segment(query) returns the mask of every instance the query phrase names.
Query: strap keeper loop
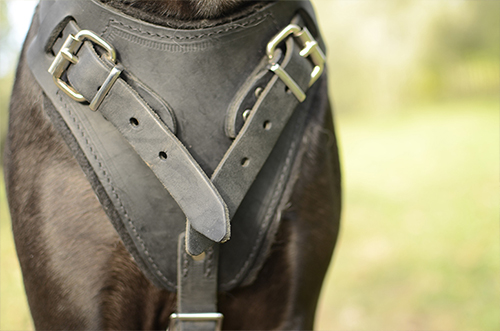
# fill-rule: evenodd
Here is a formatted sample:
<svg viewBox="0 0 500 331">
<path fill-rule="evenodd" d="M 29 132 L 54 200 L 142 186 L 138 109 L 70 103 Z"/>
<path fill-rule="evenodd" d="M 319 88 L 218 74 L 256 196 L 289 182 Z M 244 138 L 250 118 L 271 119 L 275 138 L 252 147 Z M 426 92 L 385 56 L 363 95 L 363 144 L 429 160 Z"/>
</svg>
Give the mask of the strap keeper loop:
<svg viewBox="0 0 500 331">
<path fill-rule="evenodd" d="M 211 321 L 215 322 L 215 331 L 220 331 L 222 326 L 223 314 L 214 312 L 216 313 L 172 313 L 170 316 L 170 324 L 167 330 L 176 330 L 176 321 L 197 322 L 211 322 Z"/>
<path fill-rule="evenodd" d="M 101 86 L 92 100 L 89 106 L 90 110 L 96 111 L 120 75 L 123 69 L 120 65 L 115 65 L 111 70 L 104 82 Z"/>
</svg>

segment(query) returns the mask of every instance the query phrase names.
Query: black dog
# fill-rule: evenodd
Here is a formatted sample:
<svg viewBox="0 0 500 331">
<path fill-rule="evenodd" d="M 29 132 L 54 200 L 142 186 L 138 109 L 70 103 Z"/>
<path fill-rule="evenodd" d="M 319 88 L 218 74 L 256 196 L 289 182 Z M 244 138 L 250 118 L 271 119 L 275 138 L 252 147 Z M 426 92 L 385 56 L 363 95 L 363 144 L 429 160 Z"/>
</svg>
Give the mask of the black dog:
<svg viewBox="0 0 500 331">
<path fill-rule="evenodd" d="M 5 175 L 16 245 L 33 320 L 37 329 L 115 329 L 130 330 L 167 328 L 171 314 L 176 310 L 176 293 L 157 287 L 143 274 L 113 227 L 80 166 L 60 134 L 48 117 L 42 90 L 26 63 L 28 47 L 36 35 L 40 22 L 36 13 L 20 59 L 10 107 L 9 132 L 5 157 Z M 312 329 L 318 296 L 337 238 L 340 214 L 340 173 L 337 147 L 327 93 L 326 81 L 325 76 L 315 83 L 318 92 L 308 111 L 307 120 L 287 184 L 287 188 L 278 210 L 279 225 L 266 259 L 252 283 L 218 293 L 218 310 L 225 315 L 223 329 Z M 231 15 L 243 16 L 266 4 L 237 0 L 133 1 L 108 0 L 103 2 L 128 15 L 153 24 L 182 29 L 202 28 Z"/>
</svg>

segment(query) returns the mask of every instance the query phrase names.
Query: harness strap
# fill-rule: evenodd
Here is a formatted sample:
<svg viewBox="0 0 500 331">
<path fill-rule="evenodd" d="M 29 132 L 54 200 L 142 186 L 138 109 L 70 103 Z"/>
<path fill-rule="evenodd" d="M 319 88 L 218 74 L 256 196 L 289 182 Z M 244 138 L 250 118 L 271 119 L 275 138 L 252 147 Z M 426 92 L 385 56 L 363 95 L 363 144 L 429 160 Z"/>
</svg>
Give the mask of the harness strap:
<svg viewBox="0 0 500 331">
<path fill-rule="evenodd" d="M 321 72 L 324 55 L 299 18 L 294 19 L 294 23 L 283 28 L 284 18 L 273 29 L 280 31 L 269 43 L 263 59 L 244 81 L 248 82 L 235 94 L 237 100 L 230 105 L 226 119 L 226 131 L 233 140 L 210 178 L 187 148 L 176 133 L 175 117 L 168 104 L 137 79 L 120 64 L 121 55 L 126 58 L 127 51 L 137 46 L 127 44 L 116 54 L 113 46 L 100 38 L 111 24 L 118 24 L 112 18 L 100 35 L 88 30 L 81 30 L 77 24 L 85 20 L 78 10 L 98 14 L 103 5 L 92 2 L 73 2 L 61 1 L 59 6 L 42 5 L 40 32 L 30 46 L 28 53 L 28 62 L 33 73 L 58 113 L 64 120 L 94 169 L 99 168 L 98 178 L 120 216 L 110 217 L 128 249 L 135 246 L 141 260 L 137 260 L 137 252 L 132 248 L 131 252 L 142 268 L 153 272 L 151 279 L 170 289 L 178 287 L 178 313 L 171 317 L 184 329 L 214 328 L 219 317 L 215 314 L 216 306 L 218 255 L 219 247 L 212 243 L 227 241 L 230 235 L 229 223 L 263 167 L 298 105 L 305 99 L 307 90 Z M 180 239 L 177 257 L 177 287 L 162 272 L 171 268 L 166 260 L 160 267 L 150 252 L 160 254 L 162 246 L 156 241 L 149 242 L 142 238 L 159 234 L 170 235 L 168 227 L 152 220 L 164 220 L 162 213 L 167 207 L 170 216 L 178 204 L 187 219 L 186 237 Z M 281 11 L 269 4 L 268 12 L 259 14 L 240 25 L 236 24 L 203 34 L 196 32 L 180 39 L 194 40 L 185 49 L 202 50 L 225 41 L 225 45 L 243 40 L 241 36 L 231 34 L 230 30 L 243 26 L 251 32 L 259 27 L 258 22 L 276 22 L 265 18 Z M 170 194 L 166 196 L 144 170 L 140 172 L 146 182 L 151 184 L 151 193 L 144 189 L 140 178 L 135 177 L 130 169 L 144 169 L 144 164 Z M 139 225 L 134 224 L 140 213 L 125 206 L 138 206 L 152 208 L 159 204 L 163 206 L 151 211 L 146 222 Z M 296 147 L 295 139 L 289 148 L 280 178 L 281 186 L 277 192 L 283 193 L 283 180 Z M 126 193 L 133 189 L 138 184 L 146 198 L 134 195 L 143 205 L 136 203 L 132 197 L 117 191 L 114 187 L 127 187 Z M 120 168 L 121 153 L 138 155 L 124 159 L 137 163 L 129 169 Z M 252 229 L 260 241 L 270 224 L 258 223 Z M 210 39 L 206 43 L 196 44 L 197 37 L 223 34 L 227 39 Z M 278 201 L 274 196 L 265 217 L 268 221 Z M 295 3 L 286 15 L 288 21 L 301 5 Z M 175 39 L 176 30 L 160 29 L 162 33 L 168 30 L 173 36 L 156 34 L 155 36 Z M 130 21 L 130 26 L 124 25 L 135 33 L 139 23 Z M 251 258 L 255 258 L 259 242 L 251 249 Z M 271 180 L 276 176 L 278 169 L 264 177 Z M 186 254 L 186 249 L 189 254 L 197 256 L 205 252 L 206 256 L 203 260 Z M 60 48 L 57 39 L 61 33 L 65 42 Z M 168 201 L 172 195 L 177 204 Z M 192 315 L 207 312 L 214 315 Z M 179 75 L 179 67 L 171 70 Z M 186 74 L 192 79 L 197 73 Z M 109 178 L 110 171 L 118 176 Z M 245 118 L 237 124 L 239 115 Z M 166 200 L 154 202 L 160 196 Z M 299 124 L 302 117 L 295 116 Z M 282 50 L 277 45 L 285 45 Z M 239 271 L 236 277 L 242 277 Z M 280 3 L 281 8 L 288 8 Z"/>
<path fill-rule="evenodd" d="M 177 303 L 177 312 L 170 316 L 170 325 L 173 329 L 183 331 L 206 330 L 221 330 L 223 315 L 217 312 L 217 282 L 219 249 L 219 245 L 215 245 L 207 250 L 204 254 L 195 259 L 186 253 L 185 246 L 185 240 L 186 236 L 183 232 L 179 237 L 178 256 L 178 280 Z"/>
<path fill-rule="evenodd" d="M 277 75 L 273 75 L 252 107 L 243 127 L 215 170 L 211 179 L 226 203 L 228 207 L 231 219 L 267 159 L 299 101 L 293 94 L 286 92 L 287 86 Z M 286 43 L 286 51 L 281 65 L 302 89 L 307 90 L 312 69 L 311 63 L 299 55 L 299 49 L 293 38 L 289 38 Z M 188 252 L 202 253 L 211 243 L 195 231 L 190 226 L 188 232 Z M 267 64 L 264 70 L 269 71 Z"/>
<path fill-rule="evenodd" d="M 214 186 L 195 160 L 183 145 L 137 93 L 121 78 L 117 78 L 97 109 L 104 117 L 113 124 L 150 168 L 180 206 L 193 228 L 212 241 L 218 242 L 225 241 L 229 238 L 229 217 L 226 205 Z M 85 41 L 77 52 L 77 63 L 68 66 L 67 77 L 72 87 L 82 95 L 85 100 L 93 100 L 102 89 L 106 80 L 113 68 L 95 52 L 90 41 Z M 81 30 L 70 20 L 66 33 L 77 33 Z M 190 183 L 185 185 L 188 178 Z"/>
</svg>

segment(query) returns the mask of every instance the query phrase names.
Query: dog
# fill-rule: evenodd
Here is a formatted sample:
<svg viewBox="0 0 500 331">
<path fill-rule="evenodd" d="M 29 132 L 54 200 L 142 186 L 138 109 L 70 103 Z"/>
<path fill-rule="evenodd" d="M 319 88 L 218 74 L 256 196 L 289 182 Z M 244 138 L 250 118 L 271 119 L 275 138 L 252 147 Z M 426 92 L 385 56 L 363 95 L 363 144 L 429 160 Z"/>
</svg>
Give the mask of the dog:
<svg viewBox="0 0 500 331">
<path fill-rule="evenodd" d="M 145 275 L 113 226 L 80 165 L 48 114 L 43 91 L 27 64 L 27 53 L 41 23 L 36 12 L 20 58 L 10 105 L 9 130 L 5 153 L 5 179 L 15 241 L 30 309 L 36 329 L 97 329 L 146 330 L 167 329 L 171 315 L 176 309 L 176 291 L 158 287 Z M 313 329 L 316 307 L 322 283 L 334 249 L 338 233 L 341 205 L 341 179 L 337 145 L 325 78 L 315 83 L 319 92 L 312 103 L 286 186 L 288 191 L 275 214 L 279 221 L 265 258 L 252 281 L 228 290 L 218 290 L 218 309 L 224 316 L 223 328 L 229 330 Z M 101 0 L 104 6 L 110 6 L 124 14 L 148 23 L 178 29 L 199 29 L 211 26 L 227 17 L 243 17 L 268 3 L 237 0 L 191 0 L 181 1 Z"/>
</svg>

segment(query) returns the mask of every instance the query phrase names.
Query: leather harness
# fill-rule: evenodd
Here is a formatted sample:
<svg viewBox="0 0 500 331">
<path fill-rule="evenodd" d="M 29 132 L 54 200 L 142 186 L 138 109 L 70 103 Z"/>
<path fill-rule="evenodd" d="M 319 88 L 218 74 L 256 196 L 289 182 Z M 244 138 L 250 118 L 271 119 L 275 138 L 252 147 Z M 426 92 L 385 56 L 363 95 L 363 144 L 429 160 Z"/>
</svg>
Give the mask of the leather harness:
<svg viewBox="0 0 500 331">
<path fill-rule="evenodd" d="M 113 225 L 144 274 L 157 286 L 178 293 L 178 308 L 171 318 L 182 329 L 221 329 L 222 316 L 217 310 L 216 293 L 252 283 L 265 260 L 278 227 L 286 185 L 307 121 L 307 110 L 320 88 L 324 63 L 323 45 L 316 24 L 313 9 L 308 1 L 280 1 L 259 6 L 243 17 L 230 18 L 203 28 L 179 29 L 150 24 L 126 15 L 97 1 L 59 1 L 41 1 L 37 12 L 39 24 L 38 32 L 28 49 L 28 64 L 44 93 L 44 109 L 59 130 L 84 171 Z"/>
</svg>

